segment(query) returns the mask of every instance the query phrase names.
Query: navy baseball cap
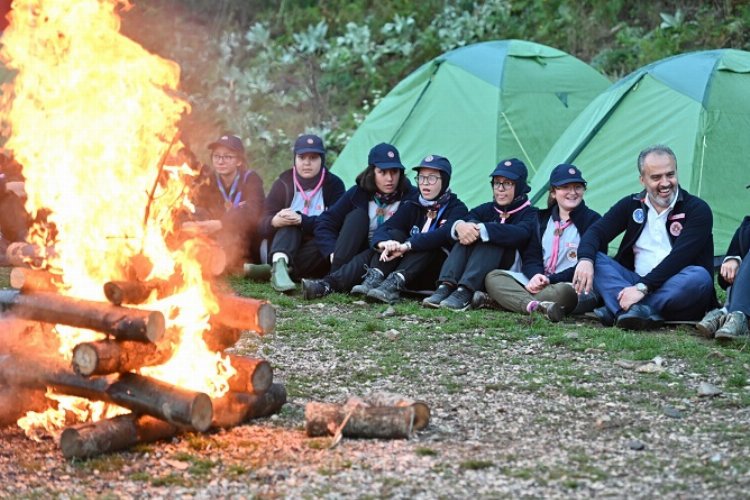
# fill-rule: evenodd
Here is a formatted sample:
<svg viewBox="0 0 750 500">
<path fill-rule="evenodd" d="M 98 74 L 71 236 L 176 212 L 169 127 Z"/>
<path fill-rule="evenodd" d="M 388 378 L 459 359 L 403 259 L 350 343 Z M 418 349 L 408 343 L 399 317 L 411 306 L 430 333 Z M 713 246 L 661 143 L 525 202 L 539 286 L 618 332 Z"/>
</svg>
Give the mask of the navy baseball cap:
<svg viewBox="0 0 750 500">
<path fill-rule="evenodd" d="M 296 140 L 294 146 L 294 154 L 315 153 L 320 155 L 324 155 L 326 151 L 322 139 L 315 135 L 309 134 L 305 134 L 299 136 Z"/>
<path fill-rule="evenodd" d="M 390 169 L 398 169 L 405 170 L 405 168 L 401 162 L 399 153 L 395 146 L 384 143 L 380 143 L 371 149 L 368 155 L 368 164 L 373 165 L 383 170 Z"/>
<path fill-rule="evenodd" d="M 428 155 L 421 160 L 420 164 L 411 169 L 417 171 L 422 168 L 429 168 L 437 170 L 446 173 L 450 177 L 452 174 L 452 168 L 451 164 L 448 159 L 442 156 L 436 155 Z"/>
<path fill-rule="evenodd" d="M 571 164 L 559 164 L 551 171 L 549 182 L 550 186 L 558 187 L 566 184 L 575 183 L 579 183 L 586 185 L 587 183 L 582 176 L 580 169 Z"/>
<path fill-rule="evenodd" d="M 490 177 L 496 177 L 501 176 L 514 181 L 523 180 L 525 181 L 528 175 L 527 167 L 522 161 L 512 157 L 511 159 L 503 160 L 499 162 L 494 170 L 490 175 Z"/>
<path fill-rule="evenodd" d="M 213 150 L 220 146 L 224 146 L 231 150 L 242 153 L 244 156 L 245 149 L 241 139 L 239 137 L 232 135 L 222 135 L 219 139 L 209 144 L 208 149 Z"/>
</svg>

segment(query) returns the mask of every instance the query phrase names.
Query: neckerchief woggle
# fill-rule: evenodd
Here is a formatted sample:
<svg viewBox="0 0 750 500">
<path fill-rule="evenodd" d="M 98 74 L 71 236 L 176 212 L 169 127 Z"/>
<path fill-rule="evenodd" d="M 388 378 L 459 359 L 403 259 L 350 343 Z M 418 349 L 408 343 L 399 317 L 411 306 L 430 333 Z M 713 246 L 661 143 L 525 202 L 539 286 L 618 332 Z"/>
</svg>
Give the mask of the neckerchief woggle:
<svg viewBox="0 0 750 500">
<path fill-rule="evenodd" d="M 231 185 L 229 195 L 227 193 L 222 180 L 218 173 L 215 174 L 216 176 L 218 186 L 224 200 L 224 205 L 226 210 L 239 205 L 241 197 L 241 192 L 238 188 L 240 177 L 240 172 L 238 171 Z"/>
<path fill-rule="evenodd" d="M 322 167 L 320 174 L 320 179 L 317 185 L 311 190 L 309 196 L 305 191 L 298 180 L 296 172 L 296 168 L 292 168 L 293 176 L 293 180 L 295 187 L 300 194 L 304 201 L 303 214 L 307 215 L 309 213 L 310 203 L 311 199 L 319 192 L 322 187 L 325 177 L 326 169 Z"/>
<path fill-rule="evenodd" d="M 527 207 L 530 206 L 530 201 L 526 200 L 523 204 L 516 208 L 512 210 L 507 211 L 503 211 L 493 206 L 494 210 L 498 213 L 500 218 L 501 224 L 504 224 L 509 217 Z"/>
</svg>

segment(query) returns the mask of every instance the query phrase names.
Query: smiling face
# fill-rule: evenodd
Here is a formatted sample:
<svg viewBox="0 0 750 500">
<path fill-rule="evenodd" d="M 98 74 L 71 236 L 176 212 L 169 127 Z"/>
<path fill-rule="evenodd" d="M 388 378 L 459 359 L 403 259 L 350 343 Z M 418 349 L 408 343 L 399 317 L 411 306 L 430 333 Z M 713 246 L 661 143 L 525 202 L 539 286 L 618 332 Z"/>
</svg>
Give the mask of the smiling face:
<svg viewBox="0 0 750 500">
<path fill-rule="evenodd" d="M 673 158 L 666 154 L 661 154 L 657 152 L 652 152 L 643 159 L 643 166 L 641 171 L 640 180 L 646 191 L 649 199 L 659 213 L 669 207 L 676 195 L 678 181 L 676 169 L 676 164 Z"/>
<path fill-rule="evenodd" d="M 421 196 L 426 200 L 430 201 L 437 198 L 442 189 L 442 179 L 439 170 L 425 167 L 422 167 L 417 172 L 417 181 Z"/>
<path fill-rule="evenodd" d="M 298 176 L 305 179 L 309 179 L 318 175 L 322 167 L 322 157 L 317 153 L 301 153 L 295 155 L 295 168 Z"/>
<path fill-rule="evenodd" d="M 570 183 L 559 186 L 553 187 L 552 194 L 561 211 L 569 212 L 578 207 L 583 199 L 585 187 L 582 183 Z"/>
<path fill-rule="evenodd" d="M 377 190 L 383 194 L 391 194 L 397 189 L 401 173 L 401 169 L 385 169 L 385 170 L 375 167 L 374 170 L 374 177 Z"/>
<path fill-rule="evenodd" d="M 505 177 L 497 176 L 492 179 L 494 201 L 500 206 L 506 206 L 510 204 L 515 197 L 515 191 L 516 185 L 514 181 Z"/>
<path fill-rule="evenodd" d="M 211 158 L 212 160 L 212 165 L 215 170 L 221 177 L 229 179 L 233 178 L 242 163 L 241 155 L 238 152 L 221 145 L 220 145 L 213 149 Z"/>
</svg>

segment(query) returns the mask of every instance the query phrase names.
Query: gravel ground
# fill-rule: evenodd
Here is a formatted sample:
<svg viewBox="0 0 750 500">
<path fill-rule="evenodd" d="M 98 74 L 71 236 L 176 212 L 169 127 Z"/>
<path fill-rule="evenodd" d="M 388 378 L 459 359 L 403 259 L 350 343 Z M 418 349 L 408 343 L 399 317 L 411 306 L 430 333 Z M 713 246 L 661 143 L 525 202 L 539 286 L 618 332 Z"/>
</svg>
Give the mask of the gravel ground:
<svg viewBox="0 0 750 500">
<path fill-rule="evenodd" d="M 331 335 L 316 335 L 316 317 L 333 313 L 346 320 L 348 306 L 312 305 L 282 308 L 279 313 L 280 333 L 260 343 L 264 356 L 275 364 L 277 381 L 286 382 L 291 398 L 279 416 L 207 435 L 186 435 L 168 442 L 142 446 L 130 451 L 85 461 L 65 461 L 52 438 L 40 443 L 28 440 L 16 427 L 0 430 L 0 496 L 5 497 L 270 497 L 382 497 L 405 498 L 528 497 L 621 497 L 722 498 L 746 497 L 750 481 L 750 412 L 747 386 L 712 397 L 698 395 L 702 383 L 723 389 L 725 381 L 691 372 L 679 359 L 657 359 L 650 363 L 622 361 L 601 349 L 574 350 L 580 324 L 567 324 L 566 345 L 557 345 L 534 333 L 520 340 L 500 340 L 479 328 L 436 336 L 426 347 L 402 349 L 410 369 L 377 371 L 378 352 L 367 350 L 344 355 Z M 409 440 L 382 441 L 344 439 L 335 449 L 329 449 L 330 438 L 307 438 L 303 431 L 305 403 L 313 399 L 341 403 L 351 394 L 365 394 L 373 390 L 389 390 L 427 401 L 433 410 L 430 425 Z M 432 326 L 405 314 L 402 329 L 437 329 L 445 318 L 437 318 Z M 292 338 L 283 328 L 304 317 L 311 329 Z M 398 345 L 404 331 L 371 332 Z M 246 335 L 238 350 L 251 350 L 260 342 Z M 717 347 L 716 363 L 726 356 Z"/>
</svg>

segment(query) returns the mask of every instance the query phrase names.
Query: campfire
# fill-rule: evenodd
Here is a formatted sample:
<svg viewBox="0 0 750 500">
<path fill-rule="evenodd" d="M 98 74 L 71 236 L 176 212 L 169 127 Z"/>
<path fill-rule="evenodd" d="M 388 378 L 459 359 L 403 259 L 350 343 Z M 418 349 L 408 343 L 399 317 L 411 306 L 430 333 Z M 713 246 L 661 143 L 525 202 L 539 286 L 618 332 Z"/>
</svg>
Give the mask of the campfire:
<svg viewBox="0 0 750 500">
<path fill-rule="evenodd" d="M 191 209 L 187 188 L 194 173 L 186 164 L 171 164 L 172 153 L 180 147 L 178 121 L 190 106 L 178 96 L 179 66 L 150 53 L 120 33 L 118 10 L 130 7 L 126 0 L 14 0 L 0 58 L 16 75 L 11 83 L 3 87 L 0 113 L 7 141 L 4 147 L 23 165 L 28 197 L 25 207 L 36 219 L 27 242 L 12 249 L 28 266 L 12 270 L 13 289 L 0 292 L 0 308 L 4 311 L 0 333 L 0 398 L 5 409 L 38 409 L 25 414 L 17 421 L 30 437 L 57 436 L 66 457 L 88 456 L 170 436 L 184 430 L 200 431 L 239 424 L 249 418 L 276 412 L 287 398 L 283 386 L 272 383 L 272 367 L 264 360 L 224 354 L 224 350 L 237 342 L 242 329 L 265 333 L 274 329 L 275 313 L 269 303 L 235 296 L 220 290 L 214 279 L 216 268 L 210 243 L 196 238 L 184 238 L 176 230 L 177 213 Z"/>
</svg>

